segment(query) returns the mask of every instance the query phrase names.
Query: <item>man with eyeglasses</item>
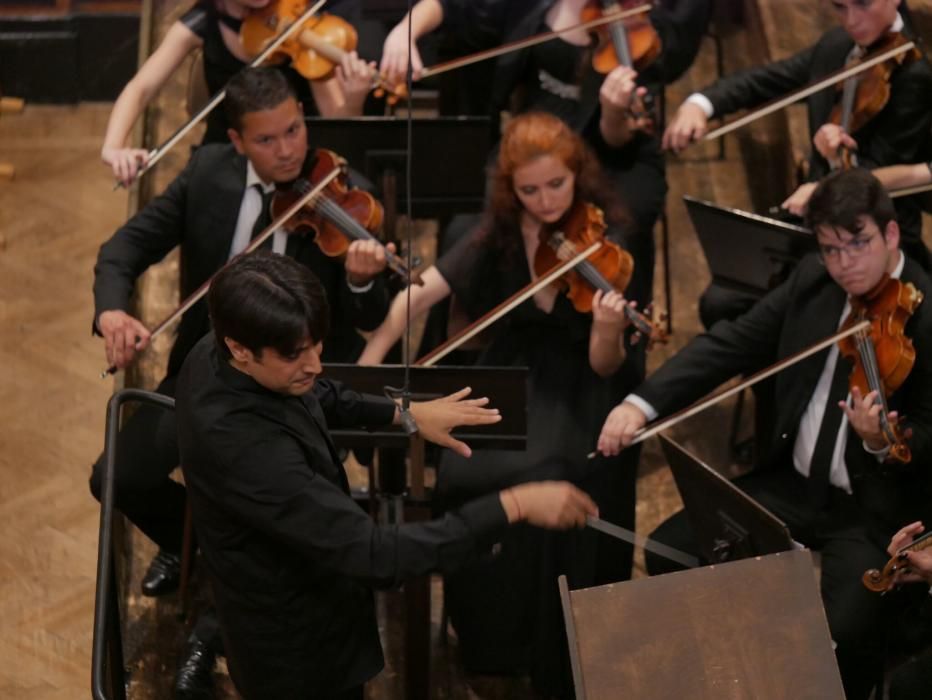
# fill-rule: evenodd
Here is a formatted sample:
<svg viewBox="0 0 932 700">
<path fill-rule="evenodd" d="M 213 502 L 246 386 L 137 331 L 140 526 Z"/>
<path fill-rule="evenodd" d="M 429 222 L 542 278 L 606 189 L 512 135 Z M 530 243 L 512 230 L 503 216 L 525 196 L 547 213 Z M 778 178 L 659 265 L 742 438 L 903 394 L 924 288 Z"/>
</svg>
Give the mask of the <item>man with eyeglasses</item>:
<svg viewBox="0 0 932 700">
<path fill-rule="evenodd" d="M 913 457 L 908 464 L 888 463 L 889 446 L 880 429 L 880 410 L 873 393 L 863 397 L 855 388 L 848 396 L 847 371 L 835 346 L 788 368 L 776 376 L 770 435 L 759 435 L 759 467 L 735 482 L 787 524 L 796 540 L 822 552 L 822 595 L 848 700 L 866 699 L 882 670 L 884 646 L 881 598 L 862 587 L 861 576 L 866 569 L 882 567 L 887 560 L 886 545 L 903 524 L 919 520 L 930 522 L 932 475 L 927 469 L 932 453 L 932 315 L 928 302 L 919 305 L 904 329 L 916 348 L 916 362 L 902 386 L 888 397 L 891 419 L 900 421 Z M 647 422 L 681 409 L 735 375 L 751 374 L 834 333 L 847 317 L 851 298 L 868 294 L 889 276 L 908 282 L 928 297 L 932 284 L 919 265 L 901 253 L 899 230 L 890 198 L 878 180 L 865 169 L 833 173 L 818 186 L 809 203 L 807 222 L 817 237 L 819 252 L 804 258 L 789 279 L 733 321 L 721 321 L 677 353 L 609 414 L 597 445 L 603 454 L 617 454 Z M 682 550 L 697 550 L 683 511 L 663 523 L 650 537 Z M 670 571 L 667 562 L 647 554 L 650 573 Z"/>
</svg>

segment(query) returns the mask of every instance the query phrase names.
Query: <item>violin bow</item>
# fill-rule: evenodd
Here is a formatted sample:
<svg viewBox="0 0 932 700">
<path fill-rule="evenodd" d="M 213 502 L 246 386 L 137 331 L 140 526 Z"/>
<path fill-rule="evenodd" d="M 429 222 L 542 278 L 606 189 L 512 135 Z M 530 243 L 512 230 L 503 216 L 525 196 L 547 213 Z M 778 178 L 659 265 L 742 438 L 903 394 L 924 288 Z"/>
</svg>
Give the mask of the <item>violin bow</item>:
<svg viewBox="0 0 932 700">
<path fill-rule="evenodd" d="M 582 262 L 601 248 L 603 241 L 597 241 L 590 246 L 567 261 L 552 268 L 544 275 L 530 283 L 474 322 L 470 324 L 433 350 L 415 362 L 417 366 L 431 366 L 504 316 L 539 291 Z"/>
<path fill-rule="evenodd" d="M 599 18 L 560 29 L 540 34 L 524 39 L 508 43 L 498 47 L 478 52 L 464 57 L 444 62 L 422 69 L 419 80 L 497 57 L 501 55 L 533 46 L 550 40 L 565 34 L 580 30 L 586 30 L 648 12 L 653 8 L 650 4 L 643 4 L 630 9 L 604 15 Z"/>
<path fill-rule="evenodd" d="M 158 163 L 168 151 L 172 148 L 225 99 L 226 93 L 225 87 L 214 95 L 204 107 L 185 124 L 181 127 L 161 145 L 149 151 L 145 166 L 136 174 L 136 181 Z M 294 22 L 287 27 L 261 52 L 247 66 L 254 67 L 260 65 L 299 29 L 304 25 L 305 21 L 315 14 L 327 1 L 319 0 L 314 5 L 310 7 Z M 124 186 L 119 180 L 114 186 L 114 190 Z"/>
<path fill-rule="evenodd" d="M 707 133 L 702 140 L 709 141 L 725 135 L 762 117 L 780 110 L 789 105 L 865 71 L 876 65 L 916 48 L 915 42 L 909 41 L 902 45 L 871 57 L 866 57 L 859 63 L 853 66 L 839 70 L 820 80 L 808 86 L 793 92 L 739 118 Z"/>
<path fill-rule="evenodd" d="M 926 184 L 924 185 L 920 185 L 900 188 L 888 191 L 888 193 L 891 198 L 896 198 L 932 191 L 932 184 Z"/>
<path fill-rule="evenodd" d="M 666 430 L 686 419 L 750 387 L 819 352 L 841 340 L 862 331 L 870 330 L 870 321 L 864 320 L 843 331 L 838 332 L 776 363 L 757 372 L 738 384 L 691 405 L 652 425 L 646 426 L 638 431 L 629 446 L 639 443 L 656 434 Z M 599 456 L 598 450 L 588 454 L 589 460 Z"/>
<path fill-rule="evenodd" d="M 305 206 L 318 196 L 341 172 L 339 168 L 335 168 L 323 178 L 315 187 L 295 201 L 288 209 L 275 219 L 253 239 L 245 249 L 234 258 L 252 252 L 257 249 L 270 237 Z M 229 261 L 215 273 L 183 301 L 179 305 L 174 311 L 153 328 L 149 338 L 150 342 L 164 331 L 202 298 L 206 295 L 215 275 L 229 264 Z M 114 365 L 101 372 L 101 378 L 105 378 L 109 375 L 115 374 L 117 369 Z"/>
</svg>

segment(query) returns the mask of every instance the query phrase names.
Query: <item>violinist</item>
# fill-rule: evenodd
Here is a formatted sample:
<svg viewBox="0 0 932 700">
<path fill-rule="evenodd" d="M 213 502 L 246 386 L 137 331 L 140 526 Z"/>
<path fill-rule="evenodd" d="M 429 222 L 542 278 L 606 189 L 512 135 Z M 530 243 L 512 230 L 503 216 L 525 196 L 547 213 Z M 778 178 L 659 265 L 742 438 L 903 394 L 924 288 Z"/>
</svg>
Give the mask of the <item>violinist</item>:
<svg viewBox="0 0 932 700">
<path fill-rule="evenodd" d="M 232 143 L 206 145 L 196 150 L 185 170 L 159 195 L 102 244 L 95 268 L 94 293 L 95 305 L 94 332 L 103 336 L 108 364 L 124 369 L 148 343 L 149 330 L 129 313 L 134 286 L 141 273 L 181 245 L 181 297 L 187 296 L 248 244 L 251 237 L 271 222 L 267 204 L 278 183 L 289 182 L 301 175 L 308 153 L 306 128 L 299 102 L 286 78 L 276 68 L 258 68 L 241 71 L 230 81 L 225 105 Z M 172 415 L 143 407 L 132 416 L 121 433 L 116 464 L 116 503 L 123 513 L 160 547 L 142 580 L 142 593 L 154 597 L 177 588 L 186 498 L 185 489 L 168 476 L 179 463 Z M 372 240 L 351 243 L 344 262 L 324 255 L 311 238 L 278 232 L 271 238 L 273 251 L 292 257 L 314 271 L 326 288 L 333 317 L 324 359 L 331 361 L 353 362 L 363 347 L 357 328 L 373 330 L 385 316 L 389 299 L 382 271 L 386 264 L 384 250 Z M 209 329 L 206 305 L 202 300 L 182 317 L 168 363 L 167 373 L 156 391 L 172 396 L 180 366 L 191 348 Z M 209 680 L 216 646 L 215 628 L 206 625 L 191 641 L 187 658 L 196 662 L 185 666 L 179 679 L 180 691 L 194 691 Z M 103 460 L 96 462 L 90 482 L 94 496 L 100 498 Z"/>
<path fill-rule="evenodd" d="M 922 640 L 927 647 L 924 652 L 917 655 L 911 655 L 907 661 L 892 670 L 890 676 L 888 697 L 892 700 L 922 700 L 928 696 L 929 689 L 932 685 L 932 649 L 927 648 L 932 641 L 929 618 L 932 602 L 928 595 L 918 595 L 919 603 L 912 605 L 912 622 L 925 627 L 925 634 Z M 909 547 L 923 534 L 924 526 L 922 522 L 914 522 L 904 527 L 893 536 L 886 552 L 892 557 L 902 558 L 901 570 L 896 573 L 895 585 L 908 589 L 932 590 L 932 549 L 927 547 L 916 551 L 909 551 Z"/>
<path fill-rule="evenodd" d="M 822 593 L 847 698 L 866 699 L 883 665 L 883 626 L 880 598 L 860 584 L 863 571 L 886 563 L 885 546 L 904 518 L 918 519 L 928 512 L 930 478 L 927 466 L 932 458 L 932 309 L 921 302 L 904 326 L 917 356 L 903 383 L 887 397 L 889 422 L 898 426 L 912 455 L 910 462 L 889 462 L 892 446 L 884 433 L 876 394 L 848 388 L 849 366 L 839 359 L 838 346 L 796 364 L 776 376 L 771 435 L 757 435 L 761 447 L 758 468 L 735 483 L 787 523 L 795 539 L 822 552 Z M 817 235 L 820 254 L 804 257 L 789 279 L 734 321 L 721 321 L 670 359 L 608 415 L 597 446 L 602 453 L 615 454 L 649 421 L 677 410 L 732 377 L 757 371 L 833 333 L 848 316 L 849 308 L 868 298 L 880 284 L 911 284 L 928 298 L 932 284 L 920 266 L 901 252 L 899 231 L 891 201 L 878 180 L 864 169 L 834 172 L 818 186 L 808 206 L 807 221 Z M 681 550 L 696 550 L 685 514 L 681 512 L 662 524 L 651 536 Z M 652 574 L 670 570 L 665 562 L 648 554 L 648 567 Z"/>
<path fill-rule="evenodd" d="M 634 523 L 636 452 L 594 471 L 585 458 L 606 412 L 636 382 L 637 372 L 625 358 L 625 290 L 594 295 L 592 313 L 576 311 L 565 293 L 552 286 L 543 289 L 487 330 L 491 335 L 477 362 L 485 366 L 529 366 L 527 452 L 477 450 L 469 461 L 445 452 L 439 468 L 435 497 L 447 508 L 506 486 L 534 479 L 569 479 L 593 497 L 604 517 L 630 528 Z M 579 204 L 600 206 L 608 223 L 607 238 L 616 240 L 624 214 L 604 187 L 595 156 L 562 120 L 544 113 L 526 113 L 508 122 L 492 175 L 489 202 L 480 225 L 422 274 L 423 286 L 410 287 L 412 316 L 423 314 L 434 304 L 454 293 L 470 319 L 478 318 L 546 271 L 534 269 L 543 234 L 564 228 L 568 214 Z M 530 528 L 517 528 L 504 539 L 501 555 L 445 579 L 446 604 L 466 669 L 476 673 L 530 673 L 534 686 L 543 693 L 562 696 L 573 692 L 556 582 L 557 574 L 566 573 L 573 588 L 630 578 L 632 549 L 587 530 L 555 537 Z M 394 299 L 385 322 L 372 334 L 359 361 L 365 364 L 379 363 L 406 328 L 406 292 Z"/>
<path fill-rule="evenodd" d="M 874 51 L 893 33 L 912 38 L 913 33 L 898 10 L 901 0 L 830 0 L 840 26 L 825 33 L 816 44 L 786 59 L 729 76 L 688 97 L 675 114 L 663 137 L 663 147 L 678 152 L 705 135 L 709 118 L 720 118 L 742 109 L 754 108 L 843 68 L 849 62 Z M 857 163 L 870 169 L 904 162 L 920 162 L 932 158 L 932 70 L 925 58 L 911 59 L 892 69 L 889 80 L 890 95 L 886 104 L 858 130 L 847 135 L 858 140 Z M 829 89 L 813 94 L 806 100 L 810 133 L 814 146 L 810 158 L 809 177 L 815 182 L 829 172 L 832 161 L 836 162 L 845 132 L 841 125 L 831 123 L 830 116 L 843 91 Z M 930 268 L 929 253 L 921 239 L 921 217 L 918 203 L 913 197 L 897 201 L 897 214 L 904 251 L 926 269 Z M 727 313 L 710 307 L 703 315 L 707 326 Z"/>
<path fill-rule="evenodd" d="M 266 7 L 276 0 L 197 0 L 193 6 L 172 24 L 161 43 L 121 92 L 110 115 L 101 152 L 102 161 L 112 168 L 115 178 L 126 186 L 133 182 L 139 169 L 145 165 L 147 150 L 127 146 L 134 123 L 186 58 L 198 49 L 203 49 L 204 78 L 210 95 L 221 91 L 228 81 L 253 58 L 246 54 L 240 36 L 240 27 L 250 11 Z M 371 88 L 372 67 L 351 51 L 330 80 L 309 82 L 290 67 L 281 66 L 303 104 L 305 116 L 319 114 L 328 117 L 361 115 L 366 97 Z M 223 109 L 217 108 L 208 117 L 203 143 L 226 142 L 228 128 Z M 340 15 L 357 15 L 356 0 L 337 0 L 328 4 L 327 11 Z"/>
<path fill-rule="evenodd" d="M 636 260 L 635 276 L 627 295 L 644 306 L 652 299 L 654 258 L 653 228 L 663 206 L 666 191 L 665 168 L 657 137 L 651 133 L 650 115 L 642 103 L 665 82 L 676 78 L 692 61 L 701 39 L 711 4 L 706 0 L 681 0 L 655 5 L 642 29 L 653 34 L 653 44 L 661 53 L 652 64 L 617 65 L 603 74 L 593 66 L 594 37 L 580 29 L 536 46 L 499 57 L 491 83 L 485 83 L 489 112 L 497 128 L 501 112 L 546 111 L 566 121 L 596 153 L 607 176 L 630 211 L 634 224 L 625 233 L 625 246 Z M 584 0 L 422 0 L 412 9 L 411 28 L 415 39 L 438 26 L 460 38 L 472 48 L 488 48 L 548 31 L 565 29 L 581 22 L 585 12 L 601 4 Z M 407 33 L 409 17 L 391 30 L 383 53 L 382 66 L 386 73 L 401 73 L 407 66 Z M 413 46 L 411 63 L 417 69 L 421 58 Z"/>
</svg>

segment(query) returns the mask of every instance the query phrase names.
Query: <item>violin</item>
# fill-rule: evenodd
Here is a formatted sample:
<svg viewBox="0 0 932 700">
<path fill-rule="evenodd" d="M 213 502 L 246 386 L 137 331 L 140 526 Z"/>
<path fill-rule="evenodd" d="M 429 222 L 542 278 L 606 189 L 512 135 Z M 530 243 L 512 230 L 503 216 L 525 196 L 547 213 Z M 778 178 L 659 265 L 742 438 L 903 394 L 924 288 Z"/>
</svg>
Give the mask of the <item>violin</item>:
<svg viewBox="0 0 932 700">
<path fill-rule="evenodd" d="M 641 71 L 658 58 L 662 50 L 662 41 L 646 15 L 642 14 L 595 27 L 596 45 L 592 57 L 592 67 L 604 76 L 620 65 Z M 630 0 L 593 0 L 582 9 L 581 20 L 586 22 L 619 12 L 633 4 Z M 638 99 L 631 112 L 638 128 L 649 133 L 653 131 L 652 102 L 649 95 L 642 100 Z"/>
<path fill-rule="evenodd" d="M 554 231 L 551 227 L 543 227 L 541 233 L 541 242 L 535 254 L 534 265 L 535 275 L 542 276 L 562 261 L 570 260 L 581 250 L 599 241 L 603 244 L 598 251 L 561 277 L 557 283 L 565 288 L 567 296 L 577 311 L 587 313 L 592 311 L 593 298 L 596 290 L 606 292 L 624 290 L 630 281 L 635 266 L 631 255 L 617 244 L 605 238 L 604 233 L 606 226 L 603 213 L 597 206 L 578 201 L 565 218 L 559 230 Z M 656 343 L 666 343 L 668 339 L 666 332 L 644 314 L 626 305 L 624 314 L 636 330 L 633 342 L 637 341 L 641 336 L 646 337 L 649 350 Z"/>
<path fill-rule="evenodd" d="M 899 67 L 921 58 L 920 49 L 913 47 L 875 65 L 855 78 L 850 78 L 837 86 L 844 90 L 842 100 L 836 104 L 830 116 L 830 121 L 843 127 L 849 135 L 858 131 L 881 112 L 889 101 L 891 93 L 890 81 L 894 71 Z M 912 42 L 900 32 L 890 32 L 873 47 L 878 54 L 901 48 Z M 854 90 L 844 87 L 849 84 L 848 80 L 856 80 L 856 86 Z"/>
<path fill-rule="evenodd" d="M 303 28 L 294 32 L 289 39 L 282 43 L 272 56 L 273 60 L 287 61 L 305 78 L 312 81 L 330 79 L 346 54 L 356 49 L 359 38 L 354 27 L 345 20 L 335 15 L 321 13 L 304 21 Z M 299 19 L 306 9 L 307 0 L 277 0 L 263 8 L 252 11 L 245 19 L 240 30 L 240 36 L 247 55 L 259 54 L 268 43 Z M 404 95 L 404 86 L 391 86 L 381 74 L 375 73 L 373 77 L 373 87 L 388 95 L 391 104 Z"/>
<path fill-rule="evenodd" d="M 927 532 L 899 550 L 891 557 L 882 570 L 870 569 L 865 572 L 862 577 L 862 582 L 866 588 L 873 592 L 880 593 L 886 592 L 892 584 L 898 571 L 910 568 L 908 562 L 900 558 L 900 554 L 910 551 L 920 551 L 932 545 L 932 532 Z"/>
<path fill-rule="evenodd" d="M 862 297 L 851 299 L 851 313 L 844 323 L 843 329 L 865 320 L 870 323 L 869 329 L 855 334 L 839 342 L 839 352 L 853 363 L 849 383 L 852 388 L 857 387 L 863 397 L 872 391 L 877 391 L 877 403 L 881 406 L 880 417 L 881 429 L 891 448 L 887 460 L 906 464 L 910 462 L 911 454 L 907 441 L 911 436 L 911 430 L 902 430 L 896 423 L 889 421 L 886 399 L 902 385 L 914 365 L 916 355 L 912 341 L 904 333 L 905 325 L 923 299 L 923 294 L 912 284 L 885 276 L 878 286 Z"/>
<path fill-rule="evenodd" d="M 638 15 L 599 26 L 594 32 L 599 39 L 592 57 L 592 67 L 601 74 L 607 74 L 620 65 L 626 66 L 641 71 L 658 58 L 662 50 L 662 43 L 658 34 L 646 16 Z M 582 9 L 581 21 L 586 22 L 619 12 L 635 4 L 629 0 L 593 0 Z"/>
<path fill-rule="evenodd" d="M 271 214 L 276 219 L 334 169 L 338 169 L 341 173 L 313 201 L 285 223 L 283 227 L 290 234 L 311 235 L 323 253 L 330 257 L 340 256 L 346 253 L 351 242 L 357 240 L 375 240 L 384 248 L 388 266 L 406 281 L 422 285 L 423 281 L 418 274 L 412 275 L 400 257 L 389 251 L 372 233 L 382 227 L 383 213 L 382 205 L 369 193 L 349 186 L 346 179 L 347 167 L 346 161 L 333 152 L 325 149 L 318 149 L 315 153 L 308 173 L 282 189 L 277 189 L 272 199 Z"/>
</svg>

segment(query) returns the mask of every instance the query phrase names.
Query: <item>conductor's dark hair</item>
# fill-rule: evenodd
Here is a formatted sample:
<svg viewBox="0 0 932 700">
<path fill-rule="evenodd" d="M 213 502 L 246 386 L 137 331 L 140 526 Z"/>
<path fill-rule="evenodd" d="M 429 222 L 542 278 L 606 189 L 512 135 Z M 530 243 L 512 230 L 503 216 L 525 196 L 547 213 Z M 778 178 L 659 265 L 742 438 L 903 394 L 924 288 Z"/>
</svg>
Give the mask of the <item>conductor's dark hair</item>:
<svg viewBox="0 0 932 700">
<path fill-rule="evenodd" d="M 208 306 L 217 345 L 221 355 L 229 359 L 231 355 L 223 339 L 229 338 L 245 346 L 258 358 L 264 348 L 272 348 L 285 357 L 293 356 L 306 341 L 316 343 L 324 340 L 329 330 L 329 306 L 324 288 L 317 277 L 305 266 L 286 256 L 261 251 L 236 257 L 214 277 L 208 295 Z"/>
<path fill-rule="evenodd" d="M 896 213 L 891 199 L 880 181 L 868 170 L 857 168 L 849 170 L 839 170 L 825 177 L 816 188 L 810 198 L 807 209 L 806 225 L 815 232 L 820 228 L 830 228 L 837 234 L 841 228 L 853 234 L 859 233 L 863 226 L 865 216 L 872 218 L 884 235 L 888 223 L 895 218 Z"/>
<path fill-rule="evenodd" d="M 229 124 L 238 132 L 242 131 L 244 116 L 250 113 L 275 108 L 289 98 L 297 99 L 295 91 L 283 73 L 275 67 L 246 67 L 233 76 L 226 85 L 226 94 L 224 105 Z"/>
</svg>

